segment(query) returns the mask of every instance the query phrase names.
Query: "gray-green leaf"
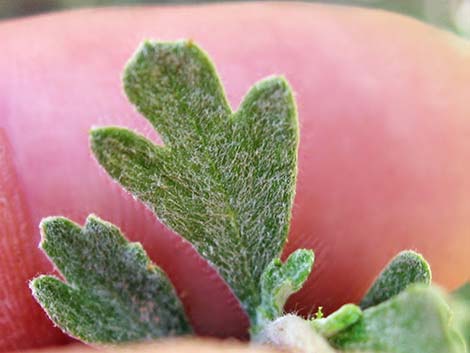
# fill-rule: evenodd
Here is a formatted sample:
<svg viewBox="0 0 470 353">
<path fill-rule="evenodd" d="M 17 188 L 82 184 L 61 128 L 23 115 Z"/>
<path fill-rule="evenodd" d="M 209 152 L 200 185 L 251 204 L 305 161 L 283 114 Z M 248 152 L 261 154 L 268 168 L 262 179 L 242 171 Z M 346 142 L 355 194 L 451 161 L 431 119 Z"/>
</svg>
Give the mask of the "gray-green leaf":
<svg viewBox="0 0 470 353">
<path fill-rule="evenodd" d="M 418 283 L 430 284 L 432 275 L 430 267 L 426 260 L 419 254 L 413 251 L 407 250 L 399 253 L 384 269 L 375 281 L 361 302 L 361 308 L 365 309 L 383 302 L 398 294 L 411 284 Z"/>
<path fill-rule="evenodd" d="M 468 351 L 470 348 L 470 282 L 462 286 L 451 294 L 451 298 L 450 300 L 456 326 L 460 331 L 466 343 Z"/>
<path fill-rule="evenodd" d="M 278 258 L 271 262 L 261 276 L 261 302 L 257 309 L 257 320 L 255 326 L 252 327 L 252 333 L 255 334 L 268 322 L 275 320 L 282 315 L 284 306 L 289 296 L 301 289 L 311 272 L 314 261 L 314 254 L 312 250 L 299 249 L 290 255 L 284 263 Z"/>
<path fill-rule="evenodd" d="M 357 351 L 399 353 L 465 353 L 465 348 L 462 338 L 452 325 L 450 309 L 438 289 L 421 284 L 413 284 L 396 296 L 364 311 L 363 316 L 357 323 L 330 339 L 330 341 L 336 348 L 347 351 Z"/>
<path fill-rule="evenodd" d="M 182 41 L 174 43 L 145 42 L 129 63 L 124 73 L 124 86 L 129 99 L 157 130 L 166 146 L 161 147 L 130 131 L 112 127 L 92 130 L 91 145 L 96 158 L 112 177 L 145 203 L 163 222 L 193 244 L 201 255 L 214 265 L 238 297 L 253 321 L 260 301 L 260 277 L 267 265 L 280 254 L 288 233 L 297 169 L 298 132 L 296 109 L 291 89 L 283 78 L 273 77 L 261 81 L 250 90 L 236 113 L 231 111 L 214 67 L 204 52 L 191 42 Z"/>
<path fill-rule="evenodd" d="M 66 218 L 56 217 L 46 218 L 41 224 L 42 239 L 41 247 L 66 279 L 67 284 L 52 276 L 41 276 L 33 280 L 30 285 L 34 296 L 54 322 L 67 333 L 86 342 L 95 343 L 111 343 L 142 340 L 190 333 L 191 329 L 185 315 L 183 307 L 166 275 L 158 268 L 150 262 L 141 245 L 137 243 L 129 243 L 116 227 L 94 216 L 89 216 L 84 227 L 80 227 Z"/>
</svg>

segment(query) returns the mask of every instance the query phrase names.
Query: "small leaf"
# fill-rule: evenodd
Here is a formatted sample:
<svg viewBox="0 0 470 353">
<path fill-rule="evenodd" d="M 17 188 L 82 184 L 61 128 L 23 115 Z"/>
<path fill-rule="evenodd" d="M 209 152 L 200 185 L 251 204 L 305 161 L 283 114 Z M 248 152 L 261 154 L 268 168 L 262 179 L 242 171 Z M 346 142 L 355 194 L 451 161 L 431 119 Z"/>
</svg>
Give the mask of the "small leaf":
<svg viewBox="0 0 470 353">
<path fill-rule="evenodd" d="M 347 329 L 332 337 L 330 341 L 336 348 L 347 351 L 359 351 L 397 353 L 465 353 L 465 347 L 461 337 L 451 324 L 451 314 L 448 306 L 439 290 L 422 284 L 413 284 L 399 294 L 380 304 L 364 311 L 362 319 Z"/>
<path fill-rule="evenodd" d="M 454 316 L 455 324 L 458 328 L 466 342 L 467 350 L 470 349 L 470 281 L 452 293 L 450 301 Z"/>
<path fill-rule="evenodd" d="M 362 313 L 361 309 L 357 306 L 353 304 L 346 304 L 325 318 L 319 318 L 311 320 L 311 324 L 315 329 L 318 333 L 327 338 L 331 337 L 348 328 L 357 322 L 362 318 Z"/>
<path fill-rule="evenodd" d="M 66 218 L 56 217 L 46 218 L 41 224 L 42 240 L 41 247 L 65 278 L 67 284 L 52 276 L 41 276 L 33 280 L 30 285 L 34 296 L 54 322 L 67 333 L 86 342 L 93 343 L 111 343 L 142 340 L 168 336 L 189 334 L 191 330 L 185 315 L 183 307 L 166 275 L 157 267 L 151 263 L 140 244 L 128 242 L 116 227 L 94 216 L 89 216 L 84 227 L 80 227 Z"/>
<path fill-rule="evenodd" d="M 383 302 L 398 294 L 411 284 L 418 283 L 431 284 L 431 270 L 429 265 L 421 255 L 413 251 L 407 250 L 399 253 L 385 268 L 370 288 L 360 304 L 361 308 L 365 309 Z"/>
<path fill-rule="evenodd" d="M 284 264 L 280 259 L 273 260 L 268 266 L 261 277 L 261 302 L 257 309 L 257 319 L 256 323 L 252 328 L 252 334 L 259 332 L 266 323 L 274 320 L 282 315 L 284 306 L 289 296 L 301 289 L 311 272 L 314 261 L 314 254 L 312 250 L 299 249 L 290 255 Z"/>
<path fill-rule="evenodd" d="M 157 130 L 166 146 L 161 147 L 132 132 L 113 127 L 92 130 L 91 145 L 96 158 L 111 176 L 142 201 L 168 226 L 192 243 L 200 254 L 214 266 L 236 294 L 252 320 L 256 320 L 256 308 L 260 303 L 260 277 L 267 265 L 280 254 L 287 237 L 295 188 L 297 165 L 298 131 L 296 109 L 292 93 L 286 81 L 280 77 L 271 77 L 256 84 L 248 93 L 236 113 L 231 111 L 214 67 L 204 52 L 192 43 L 183 41 L 174 43 L 145 42 L 130 61 L 124 73 L 124 86 L 129 99 Z"/>
</svg>

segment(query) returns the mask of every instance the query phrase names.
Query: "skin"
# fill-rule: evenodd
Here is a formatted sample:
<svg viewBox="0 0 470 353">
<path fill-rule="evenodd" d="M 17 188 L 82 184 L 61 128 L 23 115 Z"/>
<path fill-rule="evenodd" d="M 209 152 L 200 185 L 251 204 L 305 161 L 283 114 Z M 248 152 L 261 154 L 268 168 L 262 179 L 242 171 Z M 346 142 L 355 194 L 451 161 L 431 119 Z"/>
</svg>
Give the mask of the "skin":
<svg viewBox="0 0 470 353">
<path fill-rule="evenodd" d="M 317 262 L 306 287 L 289 302 L 288 308 L 308 315 L 320 304 L 326 313 L 347 302 L 358 302 L 385 263 L 400 250 L 409 248 L 421 251 L 433 267 L 435 281 L 450 290 L 469 279 L 470 217 L 470 138 L 470 44 L 450 34 L 402 16 L 377 11 L 304 4 L 230 4 L 205 6 L 90 10 L 17 20 L 0 24 L 0 230 L 0 352 L 65 343 L 69 340 L 49 321 L 30 295 L 26 282 L 36 275 L 54 270 L 37 247 L 40 238 L 37 226 L 42 217 L 61 214 L 81 223 L 90 212 L 118 225 L 130 239 L 141 241 L 153 260 L 169 274 L 183 301 L 194 328 L 201 335 L 246 337 L 247 320 L 228 288 L 190 246 L 156 220 L 151 213 L 110 180 L 90 155 L 86 133 L 92 125 L 116 124 L 132 128 L 159 142 L 155 132 L 133 109 L 122 93 L 119 76 L 125 63 L 143 38 L 170 40 L 190 37 L 208 52 L 216 64 L 234 109 L 253 82 L 275 72 L 284 74 L 296 92 L 301 128 L 298 184 L 289 241 L 284 254 L 298 248 L 314 248 Z"/>
<path fill-rule="evenodd" d="M 184 352 L 199 353 L 274 353 L 279 351 L 266 348 L 256 347 L 251 347 L 237 342 L 195 339 L 185 340 L 179 339 L 177 340 L 170 340 L 154 344 L 142 345 L 132 345 L 128 347 L 122 347 L 118 349 L 114 347 L 107 349 L 101 349 L 105 352 L 132 353 L 137 351 L 140 353 L 151 353 L 155 352 L 164 353 L 182 353 Z M 96 352 L 96 350 L 78 345 L 61 348 L 56 348 L 41 350 L 40 353 L 87 353 Z"/>
</svg>

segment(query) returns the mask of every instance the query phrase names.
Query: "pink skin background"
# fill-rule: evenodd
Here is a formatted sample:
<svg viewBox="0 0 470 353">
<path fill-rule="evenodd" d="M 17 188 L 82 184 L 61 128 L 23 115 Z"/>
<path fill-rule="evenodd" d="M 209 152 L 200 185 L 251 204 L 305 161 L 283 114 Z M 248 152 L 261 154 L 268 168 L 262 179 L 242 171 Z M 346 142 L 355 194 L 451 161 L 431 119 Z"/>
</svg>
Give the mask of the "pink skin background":
<svg viewBox="0 0 470 353">
<path fill-rule="evenodd" d="M 118 225 L 130 239 L 141 241 L 153 260 L 167 272 L 179 292 L 196 331 L 202 335 L 246 337 L 247 320 L 227 286 L 190 245 L 159 223 L 147 209 L 112 182 L 92 157 L 87 143 L 90 126 L 115 125 L 127 126 L 158 142 L 158 137 L 147 122 L 136 113 L 123 94 L 119 78 L 125 63 L 143 39 L 172 40 L 189 37 L 204 48 L 214 60 L 234 110 L 251 84 L 270 74 L 284 74 L 296 92 L 301 130 L 298 183 L 289 241 L 284 254 L 302 247 L 316 250 L 315 269 L 305 288 L 290 301 L 288 307 L 308 315 L 320 304 L 329 312 L 345 302 L 357 302 L 383 266 L 400 250 L 410 248 L 422 252 L 432 264 L 435 281 L 451 290 L 470 278 L 470 43 L 406 17 L 375 11 L 305 4 L 229 4 L 207 6 L 85 10 L 0 23 L 0 223 L 0 351 L 64 343 L 68 340 L 47 318 L 30 296 L 27 281 L 40 273 L 51 273 L 54 269 L 37 247 L 40 238 L 38 224 L 44 216 L 64 215 L 81 224 L 90 212 Z"/>
</svg>

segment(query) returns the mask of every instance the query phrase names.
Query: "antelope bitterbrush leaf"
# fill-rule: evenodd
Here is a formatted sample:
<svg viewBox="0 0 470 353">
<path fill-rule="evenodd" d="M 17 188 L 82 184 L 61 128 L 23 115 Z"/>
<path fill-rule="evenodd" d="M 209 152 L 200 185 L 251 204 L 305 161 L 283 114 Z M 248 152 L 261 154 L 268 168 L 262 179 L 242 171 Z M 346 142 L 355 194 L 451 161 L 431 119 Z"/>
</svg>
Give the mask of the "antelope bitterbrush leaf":
<svg viewBox="0 0 470 353">
<path fill-rule="evenodd" d="M 430 284 L 432 278 L 430 267 L 426 260 L 419 254 L 409 249 L 398 254 L 384 269 L 373 284 L 361 302 L 361 308 L 364 309 L 380 303 L 398 294 L 411 284 L 418 283 Z"/>
<path fill-rule="evenodd" d="M 130 100 L 159 133 L 165 146 L 159 146 L 129 130 L 113 127 L 94 129 L 91 134 L 91 147 L 97 159 L 110 175 L 149 207 L 161 221 L 192 243 L 200 254 L 214 266 L 236 294 L 252 321 L 256 321 L 256 310 L 261 300 L 260 278 L 264 270 L 273 259 L 279 256 L 287 237 L 295 186 L 297 166 L 298 132 L 296 109 L 292 93 L 284 78 L 271 77 L 256 84 L 246 95 L 237 112 L 232 112 L 214 67 L 204 52 L 190 41 L 171 43 L 145 42 L 128 64 L 124 74 L 124 88 Z"/>
<path fill-rule="evenodd" d="M 166 275 L 157 267 L 151 263 L 140 244 L 128 242 L 116 227 L 94 216 L 89 216 L 84 227 L 80 227 L 66 218 L 56 217 L 46 218 L 41 224 L 42 241 L 40 246 L 54 263 L 65 279 L 66 283 L 53 276 L 41 276 L 33 280 L 30 285 L 34 296 L 44 309 L 53 322 L 70 335 L 89 343 L 112 343 L 144 340 L 166 336 L 184 335 L 191 332 L 183 307 Z"/>
</svg>

